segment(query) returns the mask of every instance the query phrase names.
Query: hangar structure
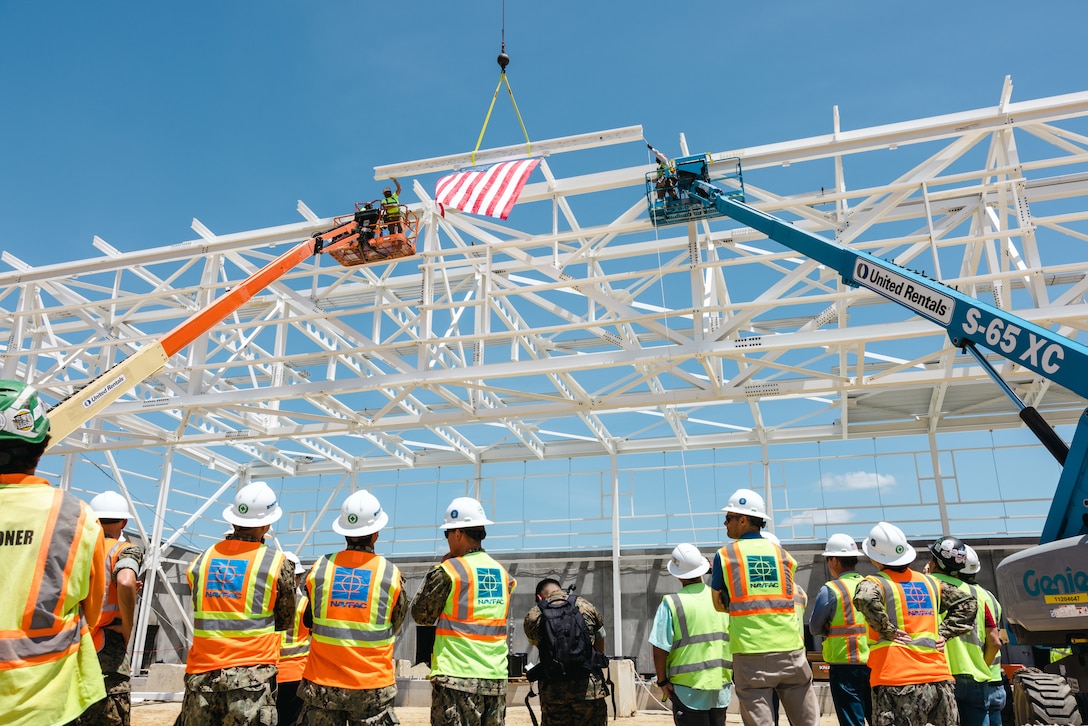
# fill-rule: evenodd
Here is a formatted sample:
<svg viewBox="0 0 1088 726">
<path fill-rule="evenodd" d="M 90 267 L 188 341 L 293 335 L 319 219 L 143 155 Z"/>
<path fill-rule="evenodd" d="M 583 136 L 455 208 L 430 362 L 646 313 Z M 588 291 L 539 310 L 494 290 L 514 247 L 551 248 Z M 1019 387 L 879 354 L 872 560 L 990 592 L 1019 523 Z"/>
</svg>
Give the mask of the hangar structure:
<svg viewBox="0 0 1088 726">
<path fill-rule="evenodd" d="M 436 525 L 448 500 L 467 493 L 482 499 L 496 521 L 488 549 L 503 551 L 603 549 L 611 554 L 617 615 L 623 549 L 720 540 L 719 508 L 738 485 L 766 492 L 773 524 L 785 541 L 819 540 L 833 527 L 863 532 L 880 519 L 896 521 L 917 537 L 957 530 L 1011 536 L 1038 533 L 1058 472 L 1024 433 L 1015 409 L 972 357 L 959 354 L 941 329 L 726 218 L 655 229 L 647 217 L 648 158 L 640 126 L 534 142 L 529 153 L 544 158 L 507 222 L 461 213 L 432 201 L 436 176 L 469 165 L 469 153 L 376 168 L 374 177 L 407 180 L 402 197 L 421 217 L 416 256 L 347 270 L 315 255 L 282 277 L 49 452 L 41 472 L 82 495 L 117 487 L 134 505 L 133 534 L 150 543 L 144 604 L 157 593 L 181 607 L 174 583 L 178 548 L 204 549 L 223 532 L 219 515 L 238 485 L 259 478 L 274 484 L 288 513 L 275 530 L 280 545 L 311 559 L 339 540 L 327 528 L 347 492 L 370 487 L 393 515 L 385 552 L 431 559 L 440 547 Z M 1088 91 L 1016 102 L 1007 78 L 995 106 L 879 126 L 842 131 L 836 108 L 828 134 L 743 148 L 688 148 L 683 135 L 670 155 L 710 153 L 713 161 L 740 159 L 750 204 L 813 231 L 909 267 L 1078 340 L 1088 324 Z M 318 214 L 299 201 L 300 221 L 247 231 L 211 230 L 194 218 L 196 238 L 124 253 L 96 236 L 93 257 L 32 268 L 9 248 L 0 255 L 0 376 L 31 381 L 53 405 L 154 340 L 288 248 L 330 228 L 341 209 Z M 990 356 L 1010 388 L 1058 427 L 1075 422 L 1086 402 L 1029 371 Z M 1027 487 L 972 489 L 982 459 L 995 482 L 1023 463 L 1038 475 Z M 525 145 L 477 152 L 477 165 L 525 156 Z"/>
</svg>

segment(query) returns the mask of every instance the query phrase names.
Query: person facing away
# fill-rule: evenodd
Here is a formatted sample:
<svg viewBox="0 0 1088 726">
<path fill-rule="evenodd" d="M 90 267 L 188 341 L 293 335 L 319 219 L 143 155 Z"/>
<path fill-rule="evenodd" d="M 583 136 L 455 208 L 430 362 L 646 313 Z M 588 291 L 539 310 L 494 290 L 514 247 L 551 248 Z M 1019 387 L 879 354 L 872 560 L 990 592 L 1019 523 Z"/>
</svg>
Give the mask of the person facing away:
<svg viewBox="0 0 1088 726">
<path fill-rule="evenodd" d="M 399 182 L 396 178 L 391 178 L 396 188 L 395 194 L 389 186 L 383 188 L 383 196 L 380 202 L 382 213 L 383 223 L 385 232 L 391 234 L 397 234 L 402 232 L 401 217 L 401 212 L 399 200 L 399 195 L 402 191 Z"/>
<path fill-rule="evenodd" d="M 100 618 L 93 628 L 92 633 L 104 679 L 107 698 L 89 709 L 79 720 L 80 726 L 128 726 L 131 721 L 131 667 L 127 652 L 135 620 L 136 601 L 141 586 L 138 579 L 143 559 L 142 549 L 124 539 L 124 529 L 132 515 L 127 501 L 119 492 L 107 491 L 97 495 L 91 500 L 90 507 L 102 527 L 105 539 L 106 556 L 104 564 L 108 580 L 108 586 Z"/>
<path fill-rule="evenodd" d="M 909 568 L 917 555 L 901 529 L 887 522 L 879 522 L 862 543 L 862 551 L 878 569 L 878 573 L 864 578 L 857 586 L 853 600 L 855 608 L 867 622 L 870 647 L 868 663 L 871 671 L 873 726 L 956 726 L 959 722 L 954 693 L 954 683 L 945 654 L 946 640 L 968 633 L 974 624 L 976 604 L 973 598 L 955 587 Z"/>
<path fill-rule="evenodd" d="M 34 473 L 49 441 L 49 421 L 35 389 L 19 381 L 0 380 L 0 530 L 4 543 L 4 565 L 0 572 L 0 721 L 13 726 L 72 723 L 89 707 L 105 698 L 103 679 L 89 625 L 99 621 L 107 584 L 103 531 L 90 508 L 70 493 L 56 489 Z"/>
<path fill-rule="evenodd" d="M 1001 643 L 998 627 L 1001 616 L 1001 607 L 994 595 L 973 582 L 974 575 L 982 568 L 977 553 L 959 538 L 946 536 L 939 538 L 928 547 L 931 557 L 928 571 L 935 579 L 949 584 L 968 594 L 977 601 L 977 609 L 973 629 L 961 637 L 946 642 L 945 652 L 955 683 L 955 697 L 962 726 L 1001 726 L 1001 712 L 1007 700 L 1001 675 L 1000 654 Z"/>
<path fill-rule="evenodd" d="M 702 579 L 712 566 L 694 544 L 682 543 L 673 548 L 667 567 L 668 572 L 679 580 L 681 585 L 679 592 L 664 596 L 656 611 L 649 638 L 653 651 L 653 659 L 658 684 L 671 706 L 675 726 L 724 726 L 728 706 L 731 699 L 732 659 L 729 636 L 729 615 L 715 608 L 712 591 Z"/>
<path fill-rule="evenodd" d="M 381 530 L 390 520 L 376 497 L 367 490 L 358 490 L 346 499 L 333 526 L 335 532 L 345 537 L 345 550 L 323 557 L 314 564 L 306 583 L 309 599 L 308 619 L 312 622 L 310 655 L 299 691 L 304 704 L 299 723 L 305 726 L 387 726 L 399 723 L 394 710 L 397 688 L 395 683 L 393 658 L 394 640 L 406 617 L 408 606 L 404 579 L 397 566 L 374 551 Z"/>
<path fill-rule="evenodd" d="M 839 726 L 865 726 L 866 721 L 872 721 L 872 707 L 870 685 L 870 670 L 868 666 L 869 645 L 865 620 L 854 608 L 853 597 L 862 577 L 856 570 L 860 552 L 854 539 L 849 534 L 838 533 L 830 535 L 822 555 L 831 576 L 817 594 L 809 624 L 810 632 L 823 638 L 822 653 L 824 661 L 829 664 L 829 686 Z"/>
<path fill-rule="evenodd" d="M 735 541 L 719 549 L 714 559 L 711 587 L 715 592 L 714 604 L 718 610 L 729 614 L 729 629 L 733 668 L 733 686 L 743 723 L 749 726 L 772 723 L 773 719 L 772 694 L 776 693 L 787 716 L 793 726 L 815 726 L 819 719 L 819 707 L 812 684 L 812 673 L 806 655 L 795 603 L 795 585 L 796 561 L 779 545 L 761 536 L 767 515 L 763 498 L 751 489 L 738 489 L 730 498 L 724 510 L 727 535 Z"/>
<path fill-rule="evenodd" d="M 479 501 L 470 497 L 459 497 L 452 500 L 446 510 L 442 527 L 449 549 L 441 562 L 428 572 L 411 605 L 412 617 L 417 624 L 425 626 L 436 625 L 434 648 L 430 678 L 432 687 L 430 717 L 432 726 L 503 726 L 505 719 L 508 672 L 507 623 L 510 599 L 515 583 L 504 568 L 484 551 L 482 542 L 486 536 L 486 525 L 492 524 Z"/>
<path fill-rule="evenodd" d="M 222 517 L 233 526 L 233 533 L 198 556 L 188 567 L 187 576 L 192 591 L 193 639 L 186 665 L 184 698 L 176 726 L 209 726 L 226 723 L 237 725 L 276 723 L 276 677 L 280 646 L 279 631 L 291 629 L 296 610 L 294 566 L 283 553 L 264 544 L 263 539 L 282 513 L 274 492 L 265 482 L 252 482 L 239 490 L 232 505 L 226 508 Z"/>
<path fill-rule="evenodd" d="M 288 552 L 284 555 L 294 566 L 296 606 L 291 628 L 280 632 L 280 649 L 277 667 L 277 709 L 279 726 L 296 726 L 302 703 L 298 696 L 298 687 L 307 663 L 310 646 L 310 629 L 304 621 L 304 615 L 309 602 L 303 593 L 306 571 L 297 555 Z"/>
<path fill-rule="evenodd" d="M 552 673 L 543 662 L 533 668 L 542 667 L 542 675 L 539 680 L 539 692 L 542 716 L 542 726 L 604 726 L 607 722 L 606 698 L 609 692 L 601 669 L 608 666 L 604 655 L 606 634 L 602 617 L 596 607 L 585 598 L 569 595 L 555 578 L 545 578 L 537 584 L 535 596 L 536 602 L 524 618 L 523 629 L 530 644 L 540 651 L 542 662 L 548 647 L 541 648 L 542 642 L 547 636 L 544 608 L 574 607 L 583 620 L 591 651 L 586 654 L 589 668 L 561 675 Z"/>
</svg>

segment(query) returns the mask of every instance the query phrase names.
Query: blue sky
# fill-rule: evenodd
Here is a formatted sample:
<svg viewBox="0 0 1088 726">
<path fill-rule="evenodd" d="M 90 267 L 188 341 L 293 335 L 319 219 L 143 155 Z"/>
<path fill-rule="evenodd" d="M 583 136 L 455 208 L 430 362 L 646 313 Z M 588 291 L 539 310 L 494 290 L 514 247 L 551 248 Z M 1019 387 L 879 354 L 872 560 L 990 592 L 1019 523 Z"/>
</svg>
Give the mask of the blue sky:
<svg viewBox="0 0 1088 726">
<path fill-rule="evenodd" d="M 391 7 L 362 1 L 140 3 L 0 2 L 0 96 L 4 104 L 0 138 L 0 247 L 34 265 L 97 256 L 90 243 L 95 234 L 125 252 L 196 238 L 189 225 L 194 216 L 219 234 L 300 221 L 294 205 L 301 198 L 321 217 L 345 213 L 358 200 L 377 197 L 372 167 L 472 150 L 498 78 L 502 1 L 420 2 Z M 828 133 L 838 104 L 844 130 L 995 105 L 1005 76 L 1012 75 L 1015 101 L 1085 90 L 1082 2 L 1048 2 L 1043 12 L 1023 3 L 727 2 L 595 2 L 506 0 L 505 33 L 509 79 L 531 138 L 544 139 L 641 124 L 648 140 L 672 156 L 679 153 L 678 135 L 685 132 L 692 151 L 718 151 Z M 504 90 L 484 139 L 484 147 L 519 143 L 523 138 Z M 851 469 L 845 466 L 821 474 L 849 491 Z M 663 501 L 663 508 L 685 518 L 685 502 Z M 627 146 L 631 165 L 648 162 L 644 151 Z"/>
<path fill-rule="evenodd" d="M 319 214 L 331 216 L 374 194 L 373 166 L 472 150 L 498 77 L 502 0 L 444 3 L 425 0 L 388 9 L 372 2 L 194 2 L 181 3 L 0 2 L 0 97 L 4 102 L 0 185 L 0 245 L 33 264 L 98 255 L 89 245 L 95 233 L 124 251 L 194 239 L 193 216 L 220 234 L 296 221 L 295 200 L 302 199 Z M 692 149 L 721 150 L 829 132 L 832 106 L 839 104 L 844 129 L 993 105 L 1006 74 L 1013 76 L 1015 101 L 1084 89 L 1081 23 L 1083 3 L 1053 1 L 1035 13 L 1022 3 L 835 3 L 597 2 L 507 0 L 505 11 L 509 77 L 530 136 L 544 139 L 642 123 L 648 139 L 671 155 L 678 153 L 677 134 L 685 132 Z M 484 140 L 485 147 L 517 143 L 522 135 L 504 92 Z"/>
</svg>

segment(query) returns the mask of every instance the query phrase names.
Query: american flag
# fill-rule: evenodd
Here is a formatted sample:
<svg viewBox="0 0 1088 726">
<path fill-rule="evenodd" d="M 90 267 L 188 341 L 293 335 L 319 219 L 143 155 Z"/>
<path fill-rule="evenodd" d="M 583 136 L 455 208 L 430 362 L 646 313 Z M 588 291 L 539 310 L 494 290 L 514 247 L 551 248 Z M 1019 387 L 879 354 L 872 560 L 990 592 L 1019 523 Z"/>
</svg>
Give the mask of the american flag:
<svg viewBox="0 0 1088 726">
<path fill-rule="evenodd" d="M 436 200 L 443 205 L 469 213 L 484 215 L 506 220 L 518 198 L 528 178 L 539 163 L 540 157 L 515 161 L 503 162 L 486 167 L 463 170 L 440 178 L 436 186 Z"/>
</svg>

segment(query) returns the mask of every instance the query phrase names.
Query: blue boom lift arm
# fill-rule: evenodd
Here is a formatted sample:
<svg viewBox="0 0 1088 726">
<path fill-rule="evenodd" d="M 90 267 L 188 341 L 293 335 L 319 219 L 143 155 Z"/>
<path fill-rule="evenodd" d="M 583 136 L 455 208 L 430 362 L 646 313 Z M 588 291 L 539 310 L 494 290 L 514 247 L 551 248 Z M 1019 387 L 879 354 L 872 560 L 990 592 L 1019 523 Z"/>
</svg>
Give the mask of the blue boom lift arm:
<svg viewBox="0 0 1088 726">
<path fill-rule="evenodd" d="M 1033 407 L 1026 406 L 978 350 L 983 347 L 1088 399 L 1088 347 L 922 275 L 863 251 L 852 249 L 746 205 L 739 159 L 732 161 L 736 167 L 716 178 L 732 180 L 732 186 L 723 189 L 711 182 L 709 154 L 677 158 L 666 171 L 647 174 L 647 197 L 652 221 L 656 226 L 726 216 L 767 235 L 771 239 L 838 272 L 845 284 L 869 289 L 944 328 L 954 346 L 972 353 L 980 364 L 1019 408 L 1020 417 L 1064 468 L 1039 543 L 1043 543 L 1088 533 L 1088 490 L 1084 476 L 1088 463 L 1088 410 L 1080 416 L 1071 447 L 1066 444 Z M 662 184 L 662 175 L 673 176 Z"/>
</svg>

